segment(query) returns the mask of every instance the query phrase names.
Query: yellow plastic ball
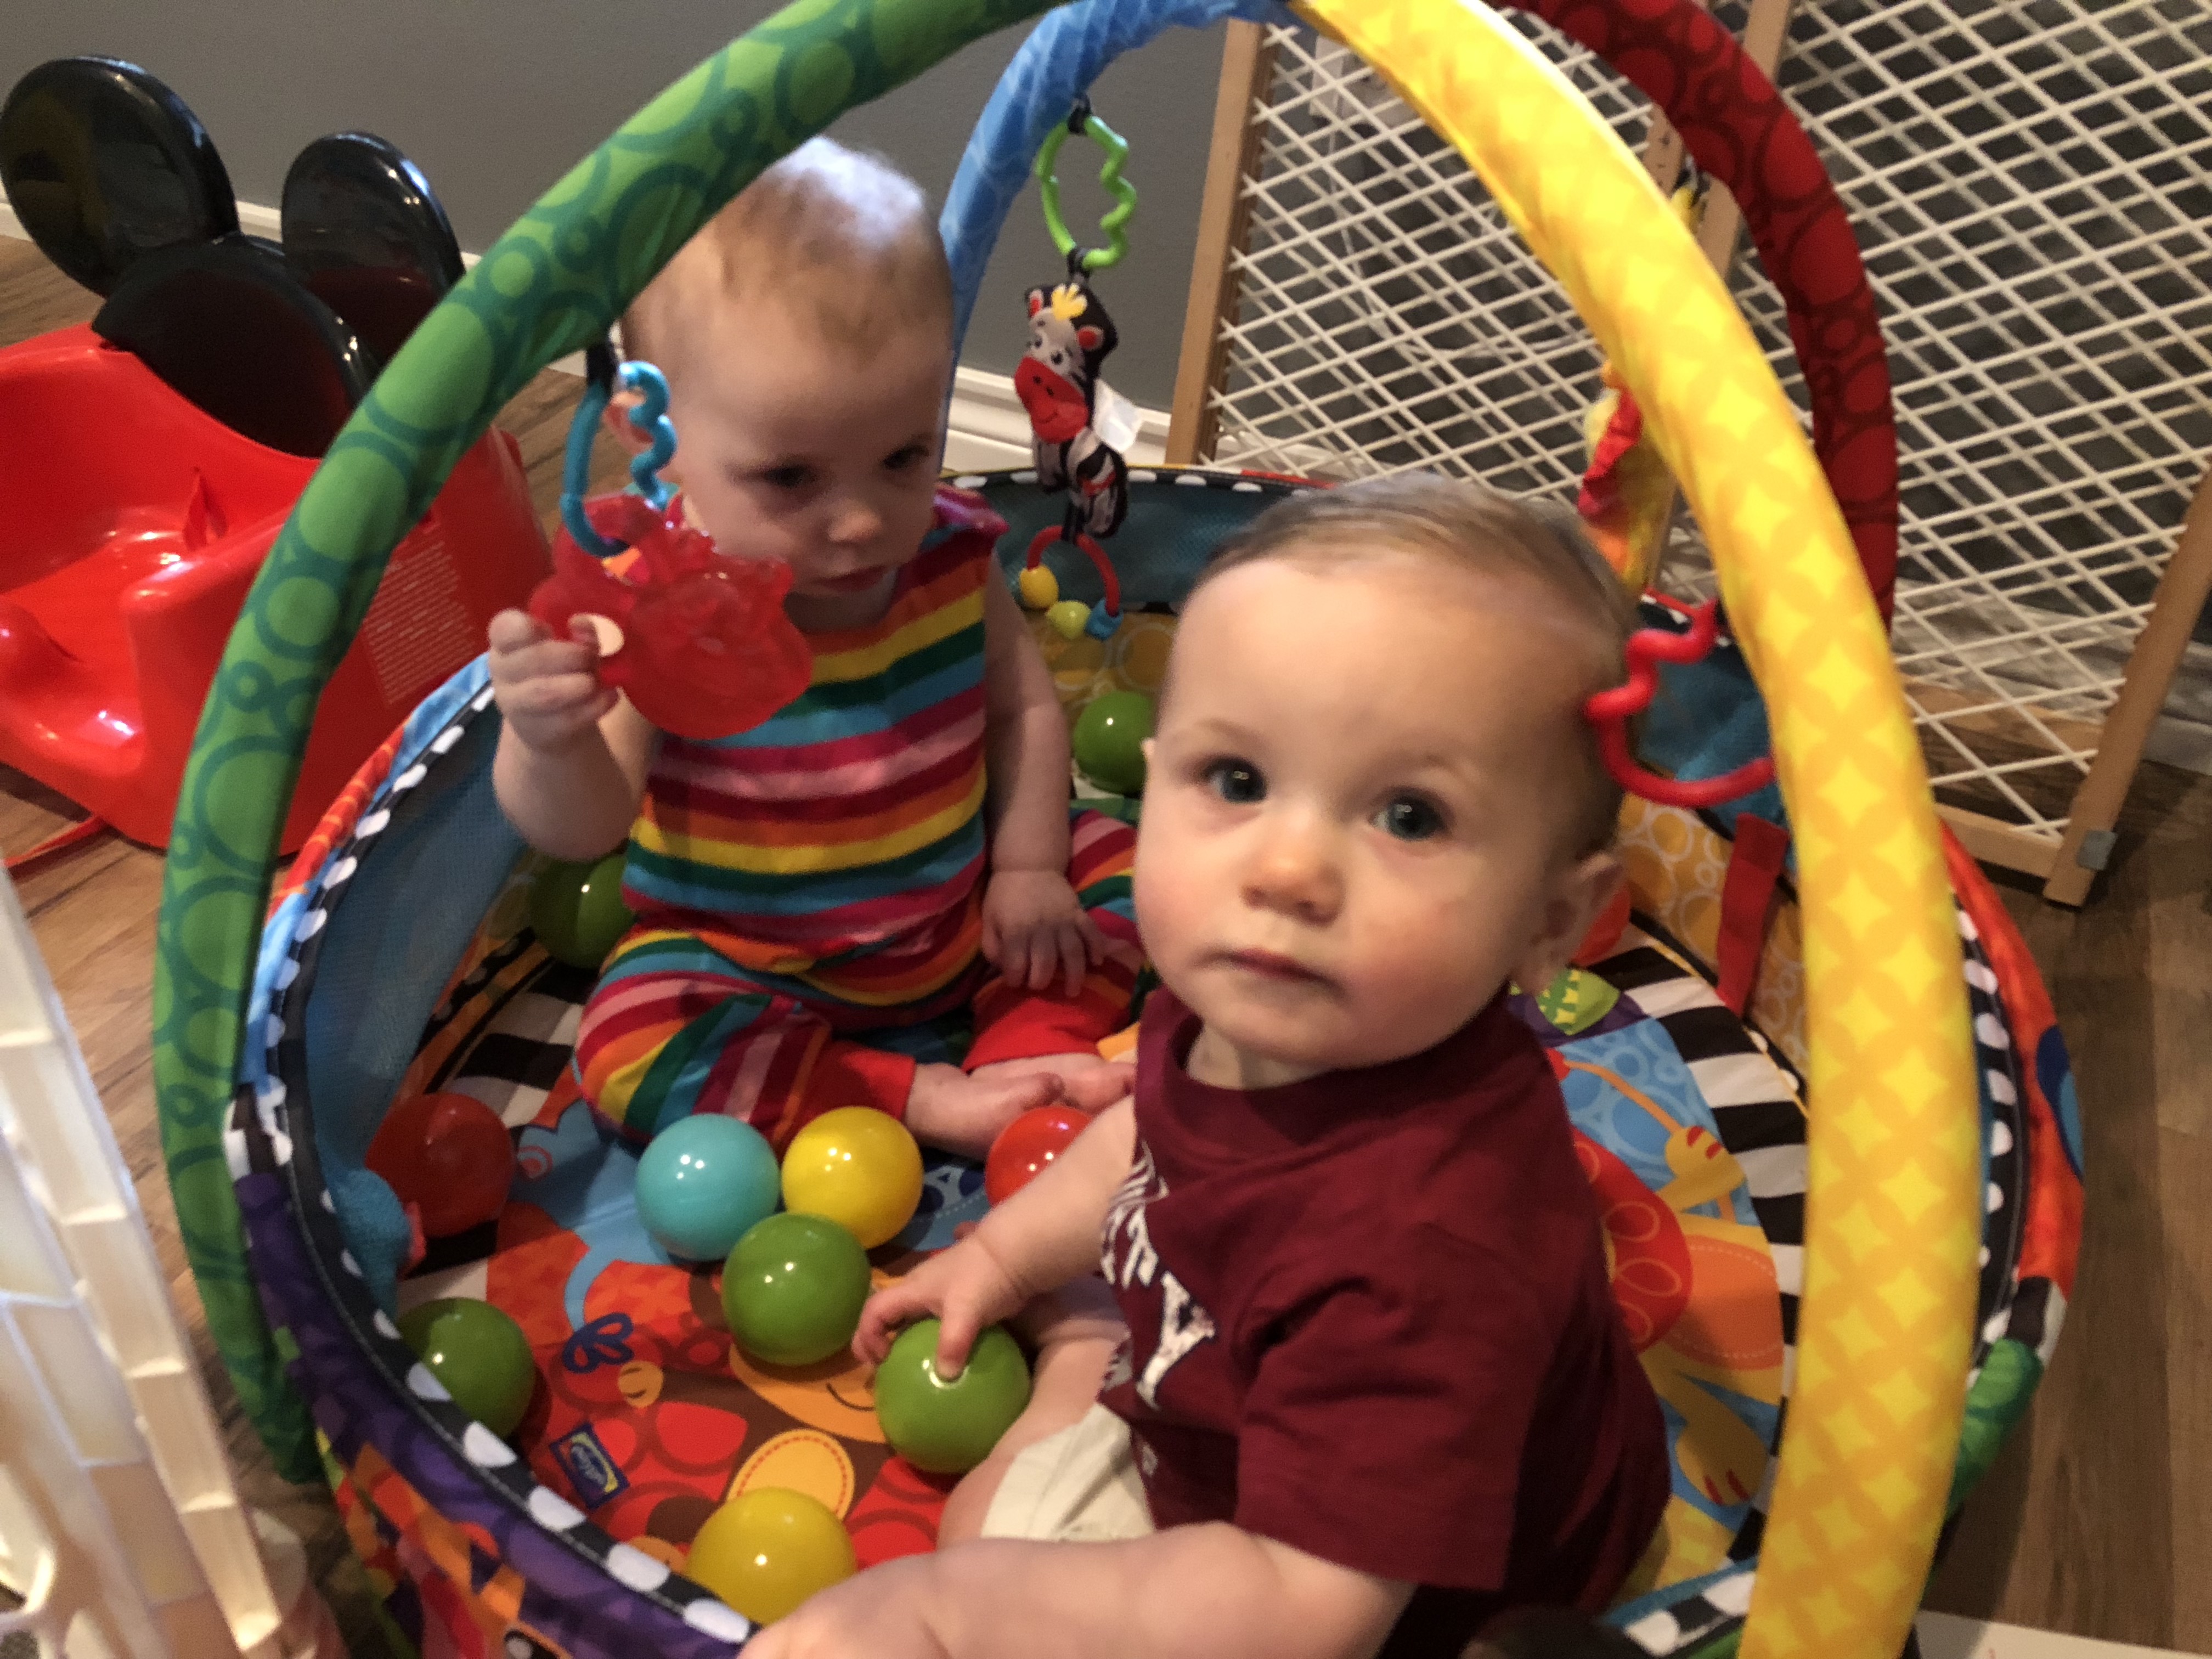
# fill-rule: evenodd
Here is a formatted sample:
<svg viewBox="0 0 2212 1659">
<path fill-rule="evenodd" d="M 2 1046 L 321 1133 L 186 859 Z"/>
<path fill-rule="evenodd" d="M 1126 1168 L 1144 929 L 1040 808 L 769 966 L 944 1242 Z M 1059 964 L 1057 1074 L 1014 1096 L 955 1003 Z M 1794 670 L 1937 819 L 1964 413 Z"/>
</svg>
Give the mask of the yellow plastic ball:
<svg viewBox="0 0 2212 1659">
<path fill-rule="evenodd" d="M 798 1133 L 785 1152 L 781 1187 L 787 1210 L 824 1218 L 847 1229 L 868 1249 L 890 1241 L 906 1225 L 918 1206 L 923 1187 L 923 1169 L 918 1146 L 903 1124 L 883 1112 L 868 1107 L 849 1107 L 829 1111 Z"/>
<path fill-rule="evenodd" d="M 842 1520 L 817 1499 L 794 1491 L 764 1487 L 750 1491 L 720 1507 L 702 1526 L 691 1547 L 685 1574 L 756 1624 L 767 1625 L 791 1613 L 814 1594 L 852 1576 L 858 1569 L 852 1540 Z"/>
<path fill-rule="evenodd" d="M 1059 600 L 1059 589 L 1056 578 L 1049 568 L 1041 565 L 1024 568 L 1018 579 L 1018 590 L 1022 604 L 1032 611 L 1047 611 Z"/>
<path fill-rule="evenodd" d="M 1061 600 L 1051 605 L 1047 612 L 1047 619 L 1049 624 L 1066 639 L 1074 641 L 1084 636 L 1090 615 L 1090 608 L 1079 601 Z"/>
</svg>

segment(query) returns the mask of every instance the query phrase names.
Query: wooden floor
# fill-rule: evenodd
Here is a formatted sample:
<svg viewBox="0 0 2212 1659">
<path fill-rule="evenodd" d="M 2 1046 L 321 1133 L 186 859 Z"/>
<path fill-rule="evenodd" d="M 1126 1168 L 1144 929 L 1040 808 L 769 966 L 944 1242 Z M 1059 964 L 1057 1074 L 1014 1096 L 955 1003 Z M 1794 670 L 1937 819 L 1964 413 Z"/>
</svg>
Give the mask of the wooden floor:
<svg viewBox="0 0 2212 1659">
<path fill-rule="evenodd" d="M 2148 766 L 2130 798 L 2113 866 L 2089 907 L 2076 914 L 2050 908 L 2027 890 L 2006 893 L 2045 972 L 2078 1070 L 2089 1169 L 2088 1231 L 2067 1332 L 2028 1421 L 1975 1499 L 1929 1599 L 1938 1610 L 2145 1646 L 2212 1654 L 2212 781 Z M 346 1549 L 325 1495 L 277 1481 L 236 1414 L 222 1369 L 207 1346 L 159 1160 L 149 1050 L 148 1013 L 160 866 L 156 854 L 111 839 L 31 872 L 19 887 L 108 1111 L 196 1341 L 249 1496 L 301 1530 L 358 1652 L 368 1655 L 366 1583 Z M 93 303 L 21 244 L 0 241 L 0 345 L 86 318 Z M 549 373 L 517 399 L 503 422 L 522 439 L 540 511 L 552 507 L 561 448 L 579 383 Z M 0 770 L 0 849 L 20 850 L 75 815 L 72 808 L 21 776 Z"/>
</svg>

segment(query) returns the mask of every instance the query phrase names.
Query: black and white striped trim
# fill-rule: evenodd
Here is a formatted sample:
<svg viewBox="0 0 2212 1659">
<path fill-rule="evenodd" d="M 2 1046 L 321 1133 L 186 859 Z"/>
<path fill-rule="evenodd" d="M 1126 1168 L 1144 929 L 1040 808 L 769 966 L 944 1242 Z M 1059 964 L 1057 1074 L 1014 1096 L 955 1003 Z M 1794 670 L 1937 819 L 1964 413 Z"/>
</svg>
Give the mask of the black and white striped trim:
<svg viewBox="0 0 2212 1659">
<path fill-rule="evenodd" d="M 483 1486 L 521 1509 L 567 1547 L 709 1636 L 735 1645 L 750 1635 L 750 1622 L 703 1589 L 674 1574 L 664 1561 L 607 1534 L 559 1495 L 542 1486 L 512 1447 L 461 1412 L 404 1341 L 395 1323 L 374 1301 L 343 1238 L 315 1149 L 307 1102 L 303 1005 L 312 991 L 328 916 L 392 824 L 416 805 L 411 793 L 429 775 L 431 763 L 489 765 L 496 720 L 471 731 L 493 702 L 488 686 L 459 708 L 413 763 L 392 779 L 319 881 L 293 936 L 283 986 L 273 997 L 264 1036 L 270 1047 L 270 1077 L 278 1089 L 268 1121 L 284 1130 L 286 1157 L 279 1160 L 274 1139 L 264 1133 L 260 1104 L 243 1090 L 233 1118 L 252 1123 L 249 1139 L 259 1142 L 258 1168 L 280 1170 L 288 1178 L 295 1213 L 327 1298 L 350 1328 L 365 1361 L 381 1372 L 398 1397 L 476 1473 Z"/>
</svg>

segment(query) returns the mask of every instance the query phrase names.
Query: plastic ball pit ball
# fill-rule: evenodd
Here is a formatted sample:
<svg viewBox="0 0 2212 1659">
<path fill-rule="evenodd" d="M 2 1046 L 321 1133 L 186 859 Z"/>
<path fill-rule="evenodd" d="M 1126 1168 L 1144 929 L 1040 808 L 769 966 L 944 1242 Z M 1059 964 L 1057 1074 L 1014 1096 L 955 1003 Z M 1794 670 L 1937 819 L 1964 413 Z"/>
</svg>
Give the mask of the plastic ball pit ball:
<svg viewBox="0 0 2212 1659">
<path fill-rule="evenodd" d="M 538 1378 L 527 1340 L 513 1318 L 490 1304 L 469 1298 L 446 1298 L 423 1304 L 400 1315 L 398 1322 L 402 1337 L 460 1409 L 501 1438 L 512 1433 L 527 1413 Z"/>
<path fill-rule="evenodd" d="M 654 1240 L 672 1256 L 686 1261 L 711 1261 L 726 1258 L 741 1236 L 776 1210 L 780 1176 L 774 1152 L 764 1137 L 745 1122 L 717 1114 L 696 1114 L 668 1126 L 656 1135 L 639 1161 L 634 1193 L 640 1220 Z"/>
<path fill-rule="evenodd" d="M 635 920 L 621 895 L 626 855 L 618 852 L 592 863 L 556 863 L 540 873 L 532 886 L 530 912 L 531 927 L 550 954 L 568 965 L 596 971 Z"/>
<path fill-rule="evenodd" d="M 987 1198 L 993 1206 L 1004 1202 L 1048 1165 L 1080 1134 L 1091 1121 L 1085 1114 L 1066 1106 L 1043 1106 L 1023 1113 L 1002 1131 L 990 1149 L 985 1165 L 984 1182 Z"/>
<path fill-rule="evenodd" d="M 1100 787 L 1121 794 L 1133 794 L 1142 788 L 1146 769 L 1142 744 L 1152 735 L 1155 714 L 1153 699 L 1138 691 L 1111 691 L 1097 698 L 1084 709 L 1073 726 L 1072 742 L 1074 760 L 1085 776 Z"/>
<path fill-rule="evenodd" d="M 1018 578 L 1018 589 L 1022 604 L 1030 611 L 1048 611 L 1059 601 L 1059 587 L 1056 577 L 1048 568 L 1039 565 L 1024 568 Z"/>
<path fill-rule="evenodd" d="M 894 1238 L 915 1212 L 923 1188 L 923 1166 L 918 1146 L 905 1126 L 884 1112 L 864 1106 L 830 1110 L 799 1131 L 786 1149 L 781 1187 L 786 1208 L 793 1212 L 822 1217 L 842 1226 L 868 1249 Z"/>
<path fill-rule="evenodd" d="M 870 1271 L 865 1252 L 852 1234 L 835 1223 L 817 1216 L 786 1213 L 771 1216 L 752 1227 L 733 1247 L 725 1264 L 721 1295 L 732 1336 L 746 1353 L 769 1364 L 799 1366 L 820 1362 L 851 1341 L 870 1288 Z"/>
<path fill-rule="evenodd" d="M 891 1447 L 917 1468 L 936 1474 L 963 1474 L 983 1460 L 1025 1407 L 1031 1390 L 1029 1367 L 1014 1340 L 998 1326 L 981 1333 L 959 1376 L 948 1382 L 939 1376 L 935 1362 L 940 1322 L 933 1317 L 909 1326 L 896 1340 L 875 1379 L 878 1419 Z"/>
<path fill-rule="evenodd" d="M 797 1492 L 764 1486 L 747 1492 L 722 1505 L 702 1524 L 691 1546 L 685 1573 L 744 1616 L 763 1626 L 786 1616 L 817 1592 L 852 1576 L 858 1568 L 850 1536 L 839 1517 L 817 1499 Z"/>
<path fill-rule="evenodd" d="M 364 1158 L 368 1168 L 386 1181 L 403 1204 L 415 1206 L 425 1237 L 442 1239 L 495 1220 L 505 1204 L 516 1164 L 513 1140 L 496 1111 L 472 1097 L 454 1092 L 411 1097 L 393 1105 L 379 1127 Z"/>
</svg>

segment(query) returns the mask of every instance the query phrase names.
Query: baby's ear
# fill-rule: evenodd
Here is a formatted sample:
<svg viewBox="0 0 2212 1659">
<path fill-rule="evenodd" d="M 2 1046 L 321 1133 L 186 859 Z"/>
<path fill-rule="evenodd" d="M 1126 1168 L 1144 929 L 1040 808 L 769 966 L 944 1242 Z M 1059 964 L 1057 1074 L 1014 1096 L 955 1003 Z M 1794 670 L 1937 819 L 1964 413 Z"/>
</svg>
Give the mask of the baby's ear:
<svg viewBox="0 0 2212 1659">
<path fill-rule="evenodd" d="M 1549 878 L 1536 928 L 1515 963 L 1514 977 L 1522 988 L 1533 995 L 1549 986 L 1572 958 L 1625 878 L 1623 866 L 1610 849 L 1588 854 L 1558 869 Z"/>
</svg>

